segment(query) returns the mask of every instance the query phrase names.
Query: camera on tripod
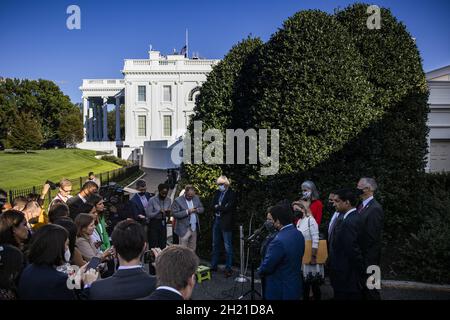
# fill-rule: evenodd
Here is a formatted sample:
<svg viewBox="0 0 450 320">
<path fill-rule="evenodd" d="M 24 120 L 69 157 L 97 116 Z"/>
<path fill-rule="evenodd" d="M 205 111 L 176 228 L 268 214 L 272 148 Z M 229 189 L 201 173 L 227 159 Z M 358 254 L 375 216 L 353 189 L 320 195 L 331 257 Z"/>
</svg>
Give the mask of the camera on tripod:
<svg viewBox="0 0 450 320">
<path fill-rule="evenodd" d="M 127 205 L 128 199 L 123 188 L 119 185 L 114 183 L 110 183 L 109 185 L 105 185 L 100 187 L 99 192 L 103 199 L 105 207 L 105 217 L 106 227 L 109 234 L 111 234 L 115 226 L 119 221 L 124 219 L 120 217 L 120 212 L 122 212 Z"/>
</svg>

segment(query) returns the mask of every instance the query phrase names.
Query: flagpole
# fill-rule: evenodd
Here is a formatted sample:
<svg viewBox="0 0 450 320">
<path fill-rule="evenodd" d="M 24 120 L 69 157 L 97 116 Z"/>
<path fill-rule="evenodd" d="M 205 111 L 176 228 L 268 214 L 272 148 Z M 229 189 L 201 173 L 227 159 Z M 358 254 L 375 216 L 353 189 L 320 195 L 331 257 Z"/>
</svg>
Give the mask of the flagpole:
<svg viewBox="0 0 450 320">
<path fill-rule="evenodd" d="M 188 30 L 186 27 L 186 36 L 185 34 L 186 38 L 185 40 L 186 50 L 186 57 L 189 58 L 189 52 L 188 48 L 189 50 L 188 43 Z"/>
</svg>

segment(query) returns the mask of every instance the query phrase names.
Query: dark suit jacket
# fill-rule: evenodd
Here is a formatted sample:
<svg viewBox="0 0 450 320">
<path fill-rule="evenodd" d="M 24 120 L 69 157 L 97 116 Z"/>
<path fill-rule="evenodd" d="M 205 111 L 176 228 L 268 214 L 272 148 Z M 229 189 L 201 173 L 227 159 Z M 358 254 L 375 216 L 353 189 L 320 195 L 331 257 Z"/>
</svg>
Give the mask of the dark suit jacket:
<svg viewBox="0 0 450 320">
<path fill-rule="evenodd" d="M 159 290 L 155 290 L 146 300 L 184 300 L 183 297 L 182 297 L 176 293 L 169 290 L 163 289 L 157 289 Z"/>
<path fill-rule="evenodd" d="M 138 194 L 135 194 L 130 200 L 129 202 L 131 214 L 132 214 L 132 218 L 137 221 L 144 222 L 145 222 L 145 218 L 144 220 L 139 219 L 137 215 L 141 215 L 146 216 L 145 208 L 143 207 L 142 203 Z M 146 191 L 145 196 L 149 202 L 150 198 L 155 195 L 147 192 Z"/>
<path fill-rule="evenodd" d="M 362 220 L 360 214 L 355 210 L 348 215 L 341 223 L 337 222 L 332 233 L 329 256 L 330 278 L 334 291 L 353 293 L 357 293 L 361 292 L 361 277 L 365 273 L 361 245 Z"/>
<path fill-rule="evenodd" d="M 265 286 L 264 291 L 266 300 L 298 300 L 302 296 L 303 290 L 301 273 L 302 259 L 304 252 L 305 241 L 302 233 L 292 224 L 277 233 L 275 237 L 268 246 L 266 254 L 258 270 L 259 274 L 265 277 Z"/>
<path fill-rule="evenodd" d="M 213 204 L 214 216 L 216 213 L 216 211 L 220 211 L 220 222 L 221 230 L 227 232 L 232 231 L 233 225 L 233 217 L 236 212 L 236 195 L 234 191 L 229 187 L 222 200 L 221 205 L 218 209 L 214 209 L 216 204 L 218 206 L 221 192 L 216 190 L 213 200 Z"/>
<path fill-rule="evenodd" d="M 143 298 L 151 294 L 156 289 L 156 281 L 155 277 L 149 275 L 141 268 L 118 270 L 110 277 L 93 282 L 90 288 L 89 295 L 89 300 L 126 300 Z"/>
<path fill-rule="evenodd" d="M 18 289 L 18 297 L 22 300 L 72 300 L 76 299 L 74 291 L 68 288 L 67 283 L 68 275 L 58 271 L 54 268 L 49 266 L 38 266 L 30 263 L 23 271 L 20 277 Z"/>
<path fill-rule="evenodd" d="M 74 221 L 76 217 L 76 216 L 81 213 L 89 213 L 92 208 L 92 206 L 88 204 L 83 202 L 81 198 L 78 195 L 69 199 L 68 198 L 67 204 L 69 208 L 70 212 L 70 216 Z"/>
<path fill-rule="evenodd" d="M 360 213 L 362 220 L 363 230 L 361 240 L 362 252 L 364 259 L 364 267 L 366 268 L 371 265 L 380 265 L 381 249 L 381 241 L 383 226 L 383 219 L 384 215 L 383 210 L 380 204 L 373 198 Z"/>
</svg>

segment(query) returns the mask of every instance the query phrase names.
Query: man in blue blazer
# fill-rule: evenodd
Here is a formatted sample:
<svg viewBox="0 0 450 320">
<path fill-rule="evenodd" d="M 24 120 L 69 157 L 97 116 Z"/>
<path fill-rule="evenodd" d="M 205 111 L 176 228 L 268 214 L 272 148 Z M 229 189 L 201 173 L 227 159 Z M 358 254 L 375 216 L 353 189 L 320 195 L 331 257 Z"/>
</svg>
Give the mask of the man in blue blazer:
<svg viewBox="0 0 450 320">
<path fill-rule="evenodd" d="M 133 219 L 143 224 L 146 222 L 146 211 L 145 211 L 148 206 L 150 198 L 154 196 L 154 194 L 147 192 L 147 188 L 145 180 L 138 180 L 136 183 L 136 189 L 138 192 L 129 200 L 130 211 Z"/>
<path fill-rule="evenodd" d="M 302 262 L 302 258 L 304 254 L 305 241 L 303 236 L 292 223 L 293 216 L 291 209 L 287 206 L 278 205 L 273 207 L 267 216 L 268 220 L 272 219 L 274 223 L 274 227 L 279 231 L 275 238 L 271 241 L 268 247 L 264 258 L 258 270 L 259 274 L 265 278 L 265 286 L 264 291 L 266 300 L 299 300 L 303 293 L 303 286 L 301 272 Z"/>
</svg>

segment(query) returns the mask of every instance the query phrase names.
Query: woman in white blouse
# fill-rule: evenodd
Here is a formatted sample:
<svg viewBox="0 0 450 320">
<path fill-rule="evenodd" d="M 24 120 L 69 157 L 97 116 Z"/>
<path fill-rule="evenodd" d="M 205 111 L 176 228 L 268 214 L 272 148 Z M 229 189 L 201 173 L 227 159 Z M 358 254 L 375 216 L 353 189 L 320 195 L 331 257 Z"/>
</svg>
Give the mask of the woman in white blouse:
<svg viewBox="0 0 450 320">
<path fill-rule="evenodd" d="M 310 300 L 310 292 L 312 288 L 313 300 L 320 300 L 321 298 L 320 283 L 324 276 L 324 264 L 316 264 L 317 253 L 319 245 L 319 231 L 317 223 L 312 215 L 310 208 L 311 201 L 308 201 L 301 200 L 293 203 L 292 206 L 294 211 L 300 211 L 302 218 L 297 223 L 296 227 L 303 235 L 305 240 L 311 240 L 312 244 L 312 255 L 310 264 L 303 264 L 302 267 L 304 283 L 304 300 Z"/>
</svg>

